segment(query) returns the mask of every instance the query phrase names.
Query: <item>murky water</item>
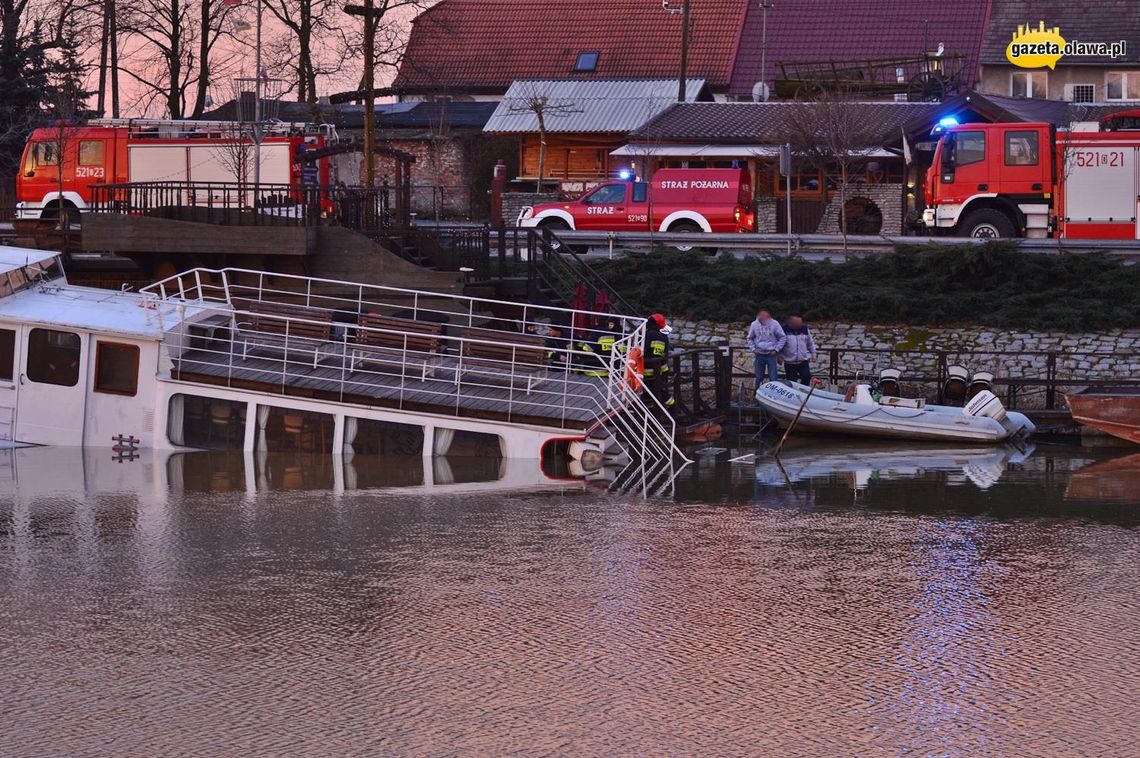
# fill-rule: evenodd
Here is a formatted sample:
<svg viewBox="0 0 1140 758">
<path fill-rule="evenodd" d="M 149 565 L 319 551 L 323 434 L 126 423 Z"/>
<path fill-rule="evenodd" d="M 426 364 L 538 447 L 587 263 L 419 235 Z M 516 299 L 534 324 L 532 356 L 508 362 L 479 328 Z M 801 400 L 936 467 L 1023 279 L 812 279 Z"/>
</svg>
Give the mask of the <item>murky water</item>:
<svg viewBox="0 0 1140 758">
<path fill-rule="evenodd" d="M 521 469 L 482 462 L 440 470 L 371 462 L 259 461 L 237 456 L 121 461 L 104 451 L 0 450 L 0 754 L 250 754 L 475 753 L 867 755 L 872 754 L 1135 755 L 1140 726 L 1140 455 L 1039 450 L 1035 453 L 849 446 L 791 450 L 775 462 L 729 463 L 732 453 L 705 454 L 677 480 L 675 497 L 613 496 L 590 484 L 547 481 Z"/>
</svg>

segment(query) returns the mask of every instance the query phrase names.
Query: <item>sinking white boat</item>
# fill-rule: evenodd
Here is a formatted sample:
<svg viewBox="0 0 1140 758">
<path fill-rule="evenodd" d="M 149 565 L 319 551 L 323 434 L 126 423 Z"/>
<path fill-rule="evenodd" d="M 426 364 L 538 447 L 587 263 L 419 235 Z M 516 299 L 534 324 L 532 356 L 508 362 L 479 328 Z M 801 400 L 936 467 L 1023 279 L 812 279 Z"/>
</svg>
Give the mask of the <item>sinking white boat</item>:
<svg viewBox="0 0 1140 758">
<path fill-rule="evenodd" d="M 1023 414 L 1006 410 L 996 396 L 987 391 L 978 394 L 963 408 L 927 404 L 921 399 L 885 397 L 878 401 L 872 396 L 869 385 L 859 383 L 852 394 L 842 395 L 817 388 L 809 397 L 809 387 L 797 383 L 767 382 L 756 391 L 756 400 L 766 411 L 786 426 L 799 414 L 796 430 L 843 435 L 897 439 L 992 443 L 1027 436 L 1035 431 L 1035 425 Z"/>
</svg>

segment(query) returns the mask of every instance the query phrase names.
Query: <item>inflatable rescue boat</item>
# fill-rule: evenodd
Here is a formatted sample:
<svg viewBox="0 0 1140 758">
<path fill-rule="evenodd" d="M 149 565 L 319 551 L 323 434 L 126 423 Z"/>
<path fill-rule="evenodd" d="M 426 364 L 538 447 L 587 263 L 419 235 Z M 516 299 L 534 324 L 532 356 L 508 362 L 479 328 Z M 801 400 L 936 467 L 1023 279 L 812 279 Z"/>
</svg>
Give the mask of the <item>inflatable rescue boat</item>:
<svg viewBox="0 0 1140 758">
<path fill-rule="evenodd" d="M 816 388 L 809 398 L 809 387 L 800 384 L 784 382 L 766 382 L 756 392 L 756 399 L 765 410 L 786 426 L 799 414 L 796 430 L 855 436 L 916 440 L 930 440 L 978 443 L 994 443 L 1033 434 L 1035 425 L 1022 414 L 1006 410 L 1000 401 L 992 392 L 984 391 L 974 397 L 962 408 L 926 404 L 922 399 L 887 397 L 876 400 L 867 384 L 856 384 L 853 392 L 843 395 Z"/>
</svg>

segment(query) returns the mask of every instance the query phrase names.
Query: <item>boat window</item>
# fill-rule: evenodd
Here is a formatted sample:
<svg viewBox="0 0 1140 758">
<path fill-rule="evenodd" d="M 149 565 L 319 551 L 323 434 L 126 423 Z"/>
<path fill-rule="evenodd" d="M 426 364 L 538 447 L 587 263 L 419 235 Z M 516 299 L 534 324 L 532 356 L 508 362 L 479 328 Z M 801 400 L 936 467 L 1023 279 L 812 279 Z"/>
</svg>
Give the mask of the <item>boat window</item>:
<svg viewBox="0 0 1140 758">
<path fill-rule="evenodd" d="M 434 449 L 434 456 L 493 458 L 504 457 L 502 451 L 502 439 L 497 435 L 464 430 L 437 428 L 435 432 Z"/>
<path fill-rule="evenodd" d="M 257 406 L 257 431 L 255 449 L 259 451 L 278 452 L 314 452 L 327 453 L 331 451 L 334 423 L 334 417 L 328 414 L 271 406 Z"/>
<path fill-rule="evenodd" d="M 424 440 L 424 430 L 422 426 L 372 419 L 345 417 L 344 452 L 366 455 L 391 455 L 422 456 Z"/>
<path fill-rule="evenodd" d="M 14 377 L 15 342 L 16 331 L 9 329 L 0 329 L 0 380 L 12 381 Z"/>
<path fill-rule="evenodd" d="M 98 342 L 96 352 L 96 362 L 94 388 L 95 392 L 133 396 L 138 392 L 139 348 L 134 345 Z"/>
<path fill-rule="evenodd" d="M 74 386 L 78 383 L 81 351 L 81 341 L 79 335 L 75 333 L 48 329 L 36 328 L 31 330 L 28 340 L 27 371 L 27 378 L 34 382 L 64 386 Z"/>
<path fill-rule="evenodd" d="M 244 446 L 247 404 L 243 402 L 180 393 L 172 396 L 169 402 L 167 432 L 171 444 L 218 450 L 241 450 Z"/>
</svg>

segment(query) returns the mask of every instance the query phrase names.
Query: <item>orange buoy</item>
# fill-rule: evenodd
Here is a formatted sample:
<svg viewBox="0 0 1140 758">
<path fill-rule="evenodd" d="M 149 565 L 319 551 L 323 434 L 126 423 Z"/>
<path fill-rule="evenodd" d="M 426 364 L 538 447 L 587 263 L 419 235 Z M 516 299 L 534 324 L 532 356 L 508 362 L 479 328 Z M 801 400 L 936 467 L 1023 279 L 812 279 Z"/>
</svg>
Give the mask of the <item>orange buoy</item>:
<svg viewBox="0 0 1140 758">
<path fill-rule="evenodd" d="M 627 361 L 626 374 L 625 378 L 628 386 L 635 392 L 640 391 L 643 385 L 644 365 L 643 351 L 639 348 L 634 348 L 629 351 Z"/>
</svg>

